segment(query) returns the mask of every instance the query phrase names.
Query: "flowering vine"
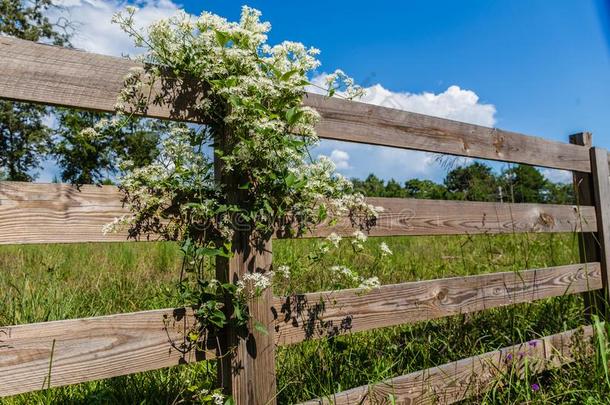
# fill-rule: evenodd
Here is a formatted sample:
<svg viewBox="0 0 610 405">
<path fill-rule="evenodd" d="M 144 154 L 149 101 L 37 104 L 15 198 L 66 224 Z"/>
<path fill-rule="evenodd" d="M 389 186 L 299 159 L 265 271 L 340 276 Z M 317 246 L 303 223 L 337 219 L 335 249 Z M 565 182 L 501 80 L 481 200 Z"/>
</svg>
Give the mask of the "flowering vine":
<svg viewBox="0 0 610 405">
<path fill-rule="evenodd" d="M 129 8 L 112 18 L 144 52 L 138 59 L 144 67 L 131 69 L 115 109 L 125 115 L 146 113 L 153 106 L 172 104 L 176 116 L 205 124 L 198 127 L 176 124 L 164 141 L 158 158 L 148 166 L 137 168 L 124 161 L 120 187 L 132 215 L 117 220 L 105 228 L 107 232 L 119 226 L 128 226 L 130 236 L 136 238 L 153 234 L 181 244 L 184 259 L 179 287 L 184 303 L 193 307 L 199 323 L 191 335 L 194 343 L 204 342 L 206 334 L 217 333 L 228 325 L 243 327 L 249 320 L 247 300 L 270 287 L 272 277 L 289 277 L 289 267 L 280 265 L 274 272 L 245 274 L 241 279 L 226 284 L 217 280 L 207 271 L 216 258 L 231 256 L 235 232 L 246 231 L 254 241 L 264 242 L 277 232 L 299 237 L 323 222 L 332 222 L 347 216 L 358 231 L 353 241 L 354 249 L 362 249 L 366 231 L 375 224 L 380 208 L 367 204 L 363 196 L 354 192 L 351 182 L 335 172 L 334 164 L 328 158 L 312 159 L 308 151 L 319 142 L 314 128 L 320 117 L 316 111 L 302 105 L 309 74 L 319 66 L 317 49 L 287 41 L 277 45 L 266 44 L 270 23 L 261 22 L 259 11 L 243 6 L 240 22 L 232 22 L 211 13 L 203 13 L 197 20 L 182 14 L 156 22 L 144 30 L 137 29 L 134 22 L 135 8 Z M 328 96 L 339 91 L 349 96 L 358 96 L 363 91 L 339 70 L 326 81 Z M 379 280 L 359 280 L 366 287 L 376 287 Z M 225 313 L 226 297 L 230 297 L 232 313 Z"/>
</svg>

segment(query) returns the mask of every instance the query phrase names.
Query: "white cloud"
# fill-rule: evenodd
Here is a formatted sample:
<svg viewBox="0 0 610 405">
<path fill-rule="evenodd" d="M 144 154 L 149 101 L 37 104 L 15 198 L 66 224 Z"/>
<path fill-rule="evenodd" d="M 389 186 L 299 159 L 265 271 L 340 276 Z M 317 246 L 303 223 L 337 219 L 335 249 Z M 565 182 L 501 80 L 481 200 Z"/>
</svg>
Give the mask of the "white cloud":
<svg viewBox="0 0 610 405">
<path fill-rule="evenodd" d="M 419 93 L 397 92 L 386 89 L 380 83 L 365 88 L 365 95 L 357 101 L 408 111 L 445 118 L 484 126 L 493 127 L 496 122 L 495 116 L 496 110 L 495 105 L 480 103 L 479 97 L 474 91 L 462 89 L 456 85 L 452 85 L 443 92 L 437 94 L 428 92 Z M 315 92 L 321 92 L 320 88 L 325 86 L 324 81 L 328 74 L 323 73 L 313 78 L 311 82 L 320 87 L 310 86 L 308 90 Z"/>
<path fill-rule="evenodd" d="M 563 170 L 562 170 L 544 168 L 540 170 L 541 174 L 548 180 L 555 183 L 572 183 L 572 172 Z"/>
<path fill-rule="evenodd" d="M 365 88 L 365 95 L 357 101 L 408 111 L 491 127 L 496 123 L 496 109 L 494 105 L 481 103 L 479 97 L 474 91 L 462 89 L 455 85 L 449 87 L 443 92 L 436 94 L 428 92 L 419 93 L 399 92 L 391 91 L 378 84 Z M 333 147 L 338 148 L 343 151 L 348 150 L 352 158 L 348 173 L 353 176 L 362 178 L 371 173 L 386 179 L 393 178 L 402 181 L 415 177 L 440 180 L 444 173 L 444 169 L 437 159 L 438 155 L 424 152 L 357 144 L 341 143 L 334 141 L 321 141 L 320 149 L 326 151 Z M 317 86 L 309 86 L 308 91 L 321 93 L 320 87 L 325 87 L 324 80 L 328 74 L 321 74 L 311 80 Z M 452 164 L 459 165 L 470 163 L 473 159 L 459 158 Z M 337 169 L 347 174 L 338 164 Z"/>
<path fill-rule="evenodd" d="M 350 155 L 346 151 L 338 149 L 333 149 L 330 154 L 329 158 L 335 165 L 338 170 L 346 170 L 351 168 L 349 163 Z"/>
<path fill-rule="evenodd" d="M 128 5 L 134 5 L 125 1 L 113 0 L 61 0 L 58 4 L 63 7 L 64 11 L 54 10 L 50 18 L 57 18 L 60 13 L 65 16 L 76 25 L 76 32 L 71 41 L 76 48 L 102 54 L 118 56 L 125 54 L 135 55 L 139 52 L 133 45 L 133 41 L 115 24 L 111 24 L 113 14 L 123 9 Z M 135 19 L 137 26 L 144 27 L 160 19 L 175 15 L 181 8 L 170 0 L 143 0 L 134 4 L 138 10 Z"/>
</svg>

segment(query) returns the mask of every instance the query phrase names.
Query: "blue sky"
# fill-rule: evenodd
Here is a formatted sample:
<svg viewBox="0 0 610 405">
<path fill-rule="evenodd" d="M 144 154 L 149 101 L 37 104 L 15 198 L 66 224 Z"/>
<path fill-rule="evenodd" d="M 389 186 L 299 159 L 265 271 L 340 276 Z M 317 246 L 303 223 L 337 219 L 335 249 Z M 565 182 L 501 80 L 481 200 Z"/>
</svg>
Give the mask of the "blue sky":
<svg viewBox="0 0 610 405">
<path fill-rule="evenodd" d="M 603 0 L 421 1 L 310 1 L 306 2 L 266 1 L 202 1 L 140 0 L 135 3 L 140 9 L 145 22 L 181 9 L 197 16 L 203 9 L 237 20 L 242 4 L 258 8 L 273 27 L 269 41 L 295 40 L 321 49 L 322 73 L 341 68 L 365 86 L 379 85 L 372 93 L 397 95 L 401 108 L 478 123 L 566 142 L 569 134 L 583 130 L 593 131 L 595 145 L 610 149 L 610 74 L 608 14 L 610 7 Z M 336 156 L 339 168 L 345 175 L 361 177 L 372 171 L 385 178 L 393 177 L 403 180 L 410 177 L 442 178 L 444 170 L 425 154 L 358 146 L 334 142 L 324 142 L 316 152 Z M 63 0 L 72 9 L 71 16 L 82 20 L 82 35 L 75 45 L 97 52 L 117 54 L 129 45 L 107 22 L 110 13 L 128 4 L 119 0 Z M 549 172 L 551 178 L 568 177 Z"/>
<path fill-rule="evenodd" d="M 258 8 L 273 25 L 270 41 L 279 41 L 289 38 L 321 48 L 323 67 L 328 72 L 340 67 L 364 84 L 381 83 L 384 87 L 397 91 L 440 93 L 452 84 L 475 91 L 483 101 L 494 104 L 497 109 L 497 126 L 565 141 L 569 133 L 584 129 L 593 131 L 599 146 L 610 147 L 610 72 L 608 41 L 603 28 L 604 4 L 600 1 L 575 0 L 449 1 L 335 1 L 308 1 L 305 9 L 302 2 L 268 1 L 250 1 L 248 5 Z M 219 0 L 215 1 L 187 1 L 183 3 L 188 12 L 199 13 L 203 8 L 231 18 L 238 18 L 240 2 Z"/>
</svg>

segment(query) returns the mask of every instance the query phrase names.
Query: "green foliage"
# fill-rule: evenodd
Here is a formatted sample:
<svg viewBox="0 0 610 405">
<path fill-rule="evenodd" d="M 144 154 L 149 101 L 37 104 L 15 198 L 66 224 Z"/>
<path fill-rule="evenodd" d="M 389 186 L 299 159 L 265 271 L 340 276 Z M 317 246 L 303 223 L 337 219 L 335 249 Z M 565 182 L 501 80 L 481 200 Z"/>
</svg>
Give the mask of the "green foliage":
<svg viewBox="0 0 610 405">
<path fill-rule="evenodd" d="M 427 199 L 445 199 L 447 195 L 447 191 L 444 185 L 436 183 L 430 180 L 411 179 L 405 182 L 405 196 L 412 198 Z"/>
<path fill-rule="evenodd" d="M 14 181 L 31 181 L 35 176 L 31 171 L 40 167 L 41 158 L 46 152 L 50 138 L 50 132 L 42 121 L 47 113 L 47 108 L 31 104 L 9 102 L 0 100 L 0 166 L 2 170 L 4 179 Z"/>
<path fill-rule="evenodd" d="M 448 192 L 452 195 L 453 199 L 473 201 L 497 201 L 498 182 L 491 168 L 483 163 L 475 162 L 473 164 L 456 168 L 449 172 L 446 177 L 444 183 Z"/>
<path fill-rule="evenodd" d="M 110 178 L 118 173 L 120 162 L 129 161 L 132 167 L 137 168 L 151 164 L 158 156 L 161 139 L 168 136 L 170 131 L 175 127 L 186 128 L 185 124 L 164 121 L 126 117 L 121 119 L 112 118 L 111 114 L 105 114 L 64 109 L 59 109 L 56 113 L 58 124 L 55 134 L 56 138 L 52 151 L 61 168 L 61 177 L 64 182 L 76 184 L 94 184 L 113 181 Z M 91 127 L 100 128 L 96 131 L 88 131 Z"/>
<path fill-rule="evenodd" d="M 499 182 L 510 198 L 510 201 L 521 203 L 526 203 L 543 202 L 547 200 L 548 188 L 547 189 L 548 182 L 537 169 L 531 166 L 519 164 L 503 171 L 499 178 Z"/>
<path fill-rule="evenodd" d="M 43 120 L 50 110 L 46 107 L 23 103 L 0 100 L 0 170 L 3 179 L 18 181 L 30 181 L 36 176 L 31 173 L 40 167 L 40 162 L 48 148 L 51 135 Z M 70 23 L 64 19 L 60 20 L 63 24 L 50 22 L 47 16 L 48 11 L 55 6 L 52 0 L 0 0 L 0 33 L 27 40 L 35 41 L 50 42 L 56 45 L 69 45 Z"/>
<path fill-rule="evenodd" d="M 47 16 L 49 10 L 58 6 L 51 0 L 0 0 L 0 33 L 19 38 L 32 41 L 49 41 L 55 45 L 65 45 L 69 43 L 71 26 L 68 20 L 62 19 L 59 22 L 51 23 Z"/>
<path fill-rule="evenodd" d="M 402 188 L 395 180 L 391 179 L 386 183 L 371 173 L 365 180 L 352 179 L 355 189 L 367 196 L 374 197 L 404 197 L 424 199 L 438 199 L 501 202 L 529 202 L 563 204 L 575 204 L 573 184 L 554 183 L 545 179 L 537 168 L 525 165 L 515 165 L 496 175 L 487 164 L 476 162 L 470 165 L 458 167 L 448 172 L 442 185 L 429 180 L 409 179 Z"/>
</svg>

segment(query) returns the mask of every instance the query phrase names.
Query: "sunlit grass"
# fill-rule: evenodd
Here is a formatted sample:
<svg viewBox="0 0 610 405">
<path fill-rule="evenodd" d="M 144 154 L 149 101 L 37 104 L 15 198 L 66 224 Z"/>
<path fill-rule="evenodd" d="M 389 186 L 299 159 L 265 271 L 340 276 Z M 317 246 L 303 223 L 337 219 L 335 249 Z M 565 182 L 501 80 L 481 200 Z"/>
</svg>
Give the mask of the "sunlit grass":
<svg viewBox="0 0 610 405">
<path fill-rule="evenodd" d="M 279 403 L 293 403 L 489 351 L 523 341 L 573 328 L 585 323 L 581 296 L 568 296 L 427 322 L 355 334 L 327 340 L 307 342 L 278 350 L 277 359 Z M 119 313 L 175 306 L 178 302 L 173 287 L 178 275 L 180 252 L 172 243 L 124 243 L 0 247 L 0 283 L 3 293 L 0 303 L 0 324 L 7 325 Z M 279 240 L 273 242 L 274 263 L 290 265 L 292 274 L 290 282 L 276 286 L 276 294 L 325 290 L 335 287 L 325 275 L 332 264 L 346 265 L 364 277 L 377 276 L 384 284 L 567 264 L 579 261 L 575 235 L 530 234 L 493 236 L 399 237 L 383 239 L 395 254 L 380 262 L 376 252 L 380 239 L 368 239 L 366 254 L 357 254 L 346 243 L 329 257 L 314 265 L 306 258 L 319 241 L 313 240 Z M 5 399 L 2 403 L 161 403 L 188 402 L 198 390 L 212 387 L 215 373 L 213 364 L 204 363 L 93 382 Z M 544 402 L 603 403 L 610 390 L 597 373 L 603 368 L 590 366 L 588 371 L 583 365 L 589 360 L 583 359 L 581 364 L 546 373 L 526 380 L 497 385 L 490 393 L 473 402 L 498 403 Z M 541 387 L 537 392 L 530 387 L 535 382 Z"/>
</svg>

